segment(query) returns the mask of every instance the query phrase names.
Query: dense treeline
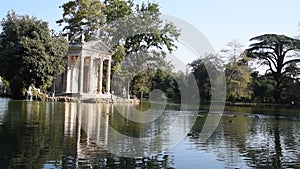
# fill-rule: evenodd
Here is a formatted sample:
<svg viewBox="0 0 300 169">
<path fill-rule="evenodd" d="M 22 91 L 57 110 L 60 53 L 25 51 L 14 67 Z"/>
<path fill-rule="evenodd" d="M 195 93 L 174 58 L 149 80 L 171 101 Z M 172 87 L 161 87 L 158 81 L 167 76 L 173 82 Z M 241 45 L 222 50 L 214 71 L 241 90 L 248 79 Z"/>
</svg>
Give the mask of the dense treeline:
<svg viewBox="0 0 300 169">
<path fill-rule="evenodd" d="M 224 68 L 220 70 L 225 72 L 227 88 L 227 100 L 235 102 L 260 102 L 297 104 L 300 100 L 300 92 L 299 66 L 300 60 L 299 56 L 300 42 L 298 39 L 292 38 L 284 35 L 267 34 L 251 38 L 253 42 L 248 49 L 242 50 L 242 45 L 235 41 L 229 42 L 226 49 L 222 50 L 220 54 L 214 56 L 220 58 L 224 62 L 215 62 L 211 63 L 216 66 L 221 66 L 220 63 L 223 63 Z M 211 87 L 209 83 L 210 82 L 207 73 L 201 64 L 195 64 L 195 62 L 200 62 L 206 59 L 207 57 L 195 61 L 190 65 L 199 85 L 200 96 L 206 98 L 210 95 L 209 92 Z"/>
<path fill-rule="evenodd" d="M 227 101 L 234 102 L 249 102 L 272 103 L 299 104 L 300 100 L 300 91 L 299 64 L 300 60 L 298 55 L 300 40 L 281 35 L 267 34 L 252 38 L 251 41 L 256 41 L 247 49 L 243 49 L 243 47 L 238 41 L 234 40 L 228 43 L 225 49 L 221 50 L 219 54 L 214 55 L 210 54 L 197 59 L 187 65 L 190 73 L 172 73 L 172 77 L 178 78 L 170 78 L 166 81 L 154 81 L 154 74 L 147 73 L 150 78 L 143 81 L 147 84 L 136 81 L 133 82 L 134 94 L 141 95 L 139 89 L 143 90 L 143 95 L 146 96 L 150 91 L 154 89 L 153 86 L 162 89 L 171 100 L 179 101 L 180 99 L 180 90 L 177 84 L 180 78 L 180 83 L 188 86 L 188 82 L 191 77 L 195 78 L 198 85 L 199 95 L 203 103 L 211 100 L 212 91 L 211 82 L 219 79 L 210 78 L 208 71 L 223 72 L 227 80 L 219 83 L 226 83 L 226 91 Z M 166 77 L 166 75 L 158 72 L 155 75 L 157 77 Z"/>
<path fill-rule="evenodd" d="M 8 12 L 7 16 L 1 23 L 2 31 L 0 34 L 0 76 L 9 84 L 13 97 L 18 99 L 23 97 L 24 90 L 28 88 L 32 84 L 34 84 L 45 92 L 52 84 L 54 77 L 62 72 L 64 68 L 63 57 L 66 53 L 68 48 L 68 42 L 49 29 L 48 23 L 33 17 L 26 15 L 22 16 L 17 14 L 13 11 L 10 12 Z"/>
<path fill-rule="evenodd" d="M 210 101 L 216 83 L 226 83 L 227 100 L 234 102 L 256 102 L 297 103 L 300 99 L 299 64 L 300 60 L 299 55 L 300 43 L 298 39 L 285 36 L 286 35 L 267 34 L 251 38 L 252 44 L 246 49 L 237 41 L 232 41 L 216 55 L 209 54 L 195 60 L 187 65 L 187 72 L 175 72 L 171 64 L 165 60 L 166 53 L 174 51 L 177 47 L 176 43 L 181 32 L 172 22 L 165 22 L 160 19 L 161 14 L 159 4 L 149 2 L 135 5 L 132 0 L 123 1 L 115 0 L 72 0 L 62 4 L 63 16 L 56 23 L 64 25 L 61 33 L 57 34 L 50 30 L 47 23 L 34 17 L 17 15 L 14 11 L 8 12 L 7 17 L 1 22 L 2 32 L 0 32 L 0 75 L 5 84 L 10 86 L 13 97 L 21 98 L 29 84 L 34 84 L 44 92 L 49 90 L 55 77 L 63 71 L 64 67 L 63 58 L 67 50 L 67 41 L 61 36 L 67 36 L 70 43 L 78 43 L 95 39 L 101 39 L 110 47 L 113 54 L 113 64 L 112 89 L 116 95 L 121 95 L 125 88 L 130 90 L 130 94 L 139 97 L 149 97 L 149 93 L 155 89 L 162 89 L 165 98 L 172 101 L 182 101 L 182 87 L 189 88 L 190 83 L 194 77 L 197 82 L 199 94 L 201 101 Z M 210 76 L 224 73 L 226 79 Z M 188 95 L 193 95 L 195 92 Z"/>
<path fill-rule="evenodd" d="M 134 77 L 136 73 L 146 67 L 151 69 L 151 71 L 156 71 L 170 65 L 163 60 L 166 55 L 166 51 L 171 52 L 177 48 L 176 43 L 180 32 L 172 22 L 165 22 L 160 18 L 161 14 L 159 5 L 156 3 L 150 3 L 134 4 L 132 0 L 123 1 L 115 0 L 72 0 L 62 4 L 63 16 L 56 22 L 64 27 L 59 36 L 49 29 L 47 22 L 41 21 L 34 17 L 18 15 L 13 11 L 8 13 L 1 23 L 2 31 L 0 35 L 0 75 L 3 79 L 8 81 L 14 98 L 20 98 L 24 97 L 25 92 L 31 84 L 40 89 L 45 93 L 50 89 L 51 84 L 56 76 L 63 72 L 64 68 L 63 58 L 66 53 L 68 45 L 66 39 L 71 43 L 80 43 L 91 40 L 100 39 L 106 43 L 110 48 L 113 54 L 113 65 L 112 70 L 118 82 L 113 84 L 112 88 L 115 88 L 117 93 Z M 141 89 L 135 89 L 134 91 L 144 91 Z M 142 81 L 135 79 L 138 82 Z"/>
</svg>

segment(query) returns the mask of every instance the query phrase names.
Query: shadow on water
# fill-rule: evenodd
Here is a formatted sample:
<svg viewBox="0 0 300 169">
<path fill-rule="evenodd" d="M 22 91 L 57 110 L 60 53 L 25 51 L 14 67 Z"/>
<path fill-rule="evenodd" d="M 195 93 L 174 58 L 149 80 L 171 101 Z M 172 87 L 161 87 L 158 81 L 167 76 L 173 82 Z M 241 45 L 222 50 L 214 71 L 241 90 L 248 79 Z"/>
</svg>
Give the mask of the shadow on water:
<svg viewBox="0 0 300 169">
<path fill-rule="evenodd" d="M 150 118 L 150 124 L 143 124 L 132 121 L 131 110 L 125 105 L 118 107 L 127 111 L 120 111 L 111 105 L 107 104 L 33 102 L 4 100 L 0 100 L 0 168 L 105 168 L 120 168 L 124 169 L 135 168 L 215 168 L 300 168 L 300 109 L 286 108 L 282 109 L 269 107 L 227 107 L 216 130 L 208 140 L 200 141 L 199 134 L 207 117 L 206 106 L 198 115 L 190 135 L 171 149 L 165 150 L 177 134 L 181 135 L 189 132 L 187 127 L 193 121 L 183 115 L 182 119 L 173 130 L 165 130 L 173 121 L 172 115 L 176 114 L 176 110 L 169 110 L 157 119 L 151 120 L 152 116 L 141 114 L 137 118 Z M 157 152 L 143 156 L 139 154 L 133 158 L 117 156 L 114 152 L 132 152 L 132 141 L 136 144 L 134 148 L 140 152 Z M 148 138 L 146 137 L 157 138 L 145 143 L 135 142 L 134 138 Z M 129 136 L 124 138 L 111 131 L 116 130 L 124 136 Z M 139 111 L 150 106 L 138 107 Z"/>
</svg>

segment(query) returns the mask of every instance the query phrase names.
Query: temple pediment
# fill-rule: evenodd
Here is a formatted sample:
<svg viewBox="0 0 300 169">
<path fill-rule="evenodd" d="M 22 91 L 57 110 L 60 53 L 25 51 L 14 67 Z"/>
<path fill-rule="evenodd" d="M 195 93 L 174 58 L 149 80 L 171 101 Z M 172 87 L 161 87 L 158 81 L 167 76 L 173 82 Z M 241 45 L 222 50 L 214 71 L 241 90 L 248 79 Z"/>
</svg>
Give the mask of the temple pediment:
<svg viewBox="0 0 300 169">
<path fill-rule="evenodd" d="M 93 40 L 95 41 L 91 41 L 84 43 L 83 48 L 85 50 L 93 50 L 106 53 L 110 53 L 111 52 L 109 47 L 104 43 L 100 40 Z"/>
</svg>

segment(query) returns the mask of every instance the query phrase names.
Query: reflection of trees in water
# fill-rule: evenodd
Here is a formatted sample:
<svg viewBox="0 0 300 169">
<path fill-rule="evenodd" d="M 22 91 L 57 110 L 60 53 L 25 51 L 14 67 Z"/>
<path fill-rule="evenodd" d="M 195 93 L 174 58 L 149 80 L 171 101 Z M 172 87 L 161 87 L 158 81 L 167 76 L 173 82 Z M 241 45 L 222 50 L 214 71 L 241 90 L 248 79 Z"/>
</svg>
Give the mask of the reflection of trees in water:
<svg viewBox="0 0 300 169">
<path fill-rule="evenodd" d="M 53 164 L 58 164 L 59 158 L 58 154 L 61 154 L 61 148 L 60 144 L 62 139 L 62 136 L 60 132 L 63 126 L 62 125 L 61 114 L 60 116 L 58 111 L 54 117 L 53 111 L 53 104 L 38 102 L 30 102 L 10 101 L 8 105 L 8 110 L 4 122 L 4 126 L 0 132 L 0 143 L 1 147 L 0 156 L 0 168 L 43 168 L 43 164 L 49 159 L 53 160 Z"/>
<path fill-rule="evenodd" d="M 252 140 L 252 144 L 248 143 L 253 147 L 248 149 L 248 156 L 252 159 L 248 162 L 252 165 L 260 167 L 268 167 L 279 168 L 292 167 L 292 168 L 300 166 L 300 142 L 299 138 L 300 134 L 299 127 L 299 122 L 288 119 L 287 120 L 275 118 L 276 119 L 259 119 L 253 120 L 253 125 L 251 128 L 255 126 L 263 126 L 264 130 L 261 128 L 255 129 L 254 127 L 253 130 L 249 135 L 249 140 Z M 257 138 L 263 139 L 261 141 L 257 142 Z"/>
<path fill-rule="evenodd" d="M 217 129 L 210 139 L 207 142 L 199 144 L 198 140 L 195 136 L 191 136 L 190 142 L 191 141 L 195 143 L 199 149 L 215 152 L 219 160 L 224 162 L 225 168 L 232 168 L 237 167 L 242 163 L 246 163 L 247 167 L 264 168 L 300 167 L 300 133 L 299 129 L 300 125 L 297 119 L 289 117 L 277 116 L 267 116 L 263 115 L 259 118 L 251 117 L 245 117 L 241 115 L 236 116 L 225 114 L 222 119 Z M 196 124 L 193 129 L 197 132 L 201 132 L 201 129 L 203 118 L 198 118 Z"/>
<path fill-rule="evenodd" d="M 162 168 L 167 169 L 167 168 L 171 169 L 173 164 L 172 162 L 172 158 L 170 155 L 166 154 L 161 154 L 157 156 L 150 157 L 139 157 L 133 158 L 123 157 L 119 157 L 115 155 L 111 154 L 107 152 L 102 149 L 93 147 L 93 148 L 89 147 L 85 147 L 85 149 L 88 153 L 88 157 L 82 158 L 76 159 L 78 160 L 72 159 L 65 159 L 63 160 L 68 160 L 68 163 L 63 163 L 62 167 L 65 168 L 71 167 L 70 168 L 77 166 L 75 167 L 80 168 L 114 168 L 131 169 L 136 167 L 147 168 L 154 168 L 152 169 Z"/>
<path fill-rule="evenodd" d="M 82 113 L 82 109 L 75 103 L 53 103 L 31 102 L 20 102 L 10 101 L 8 108 L 9 113 L 5 114 L 3 127 L 0 128 L 0 144 L 1 148 L 0 155 L 0 168 L 43 168 L 46 164 L 52 168 L 83 168 L 87 167 L 106 168 L 131 168 L 135 167 L 150 168 L 172 168 L 173 162 L 173 157 L 168 154 L 160 154 L 146 158 L 140 157 L 132 158 L 118 157 L 106 151 L 95 143 L 100 140 L 92 140 L 93 133 L 87 133 L 94 130 L 93 125 L 97 127 L 98 123 L 93 122 L 95 116 L 87 116 L 83 117 L 78 115 Z M 90 124 L 90 130 L 86 130 Z M 106 131 L 101 130 L 100 134 Z M 87 123 L 91 119 L 92 123 Z M 99 141 L 105 141 L 105 138 Z M 108 114 L 103 115 L 108 117 Z M 90 118 L 85 120 L 86 117 Z"/>
<path fill-rule="evenodd" d="M 83 109 L 79 107 L 77 103 L 53 103 L 10 101 L 8 104 L 8 110 L 3 116 L 3 124 L 0 128 L 0 168 L 43 168 L 45 164 L 49 164 L 54 168 L 74 168 L 78 167 L 113 168 L 132 168 L 136 167 L 145 168 L 172 168 L 174 157 L 172 154 L 161 154 L 147 158 L 138 157 L 132 158 L 118 157 L 106 151 L 97 144 L 109 141 L 104 138 L 97 140 L 97 133 L 101 134 L 105 134 L 106 128 L 102 126 L 99 131 L 95 130 L 99 128 L 97 121 L 98 116 L 95 112 L 93 116 L 89 112 L 83 113 Z M 195 146 L 197 152 L 200 149 L 217 154 L 217 158 L 224 163 L 224 168 L 238 168 L 241 163 L 245 163 L 248 167 L 259 168 L 300 168 L 300 131 L 299 116 L 295 117 L 281 116 L 268 116 L 260 115 L 260 119 L 253 116 L 245 117 L 239 114 L 236 118 L 229 114 L 225 114 L 222 118 L 217 130 L 207 142 L 198 143 L 197 137 L 190 137 L 189 139 Z M 111 116 L 107 121 L 116 128 L 121 127 L 118 123 L 122 116 L 103 113 L 101 116 L 106 123 L 106 117 Z M 193 130 L 200 132 L 205 121 L 205 114 L 203 118 L 199 116 Z M 139 131 L 144 131 L 146 128 L 139 126 L 133 126 L 132 130 L 139 136 Z M 94 108 L 87 108 L 96 112 L 100 109 Z M 91 120 L 95 122 L 88 123 Z M 80 114 L 85 116 L 78 116 Z"/>
</svg>

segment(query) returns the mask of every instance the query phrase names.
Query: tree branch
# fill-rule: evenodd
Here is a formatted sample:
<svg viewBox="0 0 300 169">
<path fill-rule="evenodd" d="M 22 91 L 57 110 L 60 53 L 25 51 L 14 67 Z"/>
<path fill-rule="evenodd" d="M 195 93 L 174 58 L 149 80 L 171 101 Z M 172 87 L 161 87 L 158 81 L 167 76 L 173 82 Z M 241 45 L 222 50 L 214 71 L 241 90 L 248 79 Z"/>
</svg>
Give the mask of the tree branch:
<svg viewBox="0 0 300 169">
<path fill-rule="evenodd" d="M 287 62 L 283 63 L 283 67 L 289 64 L 294 63 L 300 62 L 300 59 L 292 59 L 294 60 L 285 61 Z"/>
</svg>

